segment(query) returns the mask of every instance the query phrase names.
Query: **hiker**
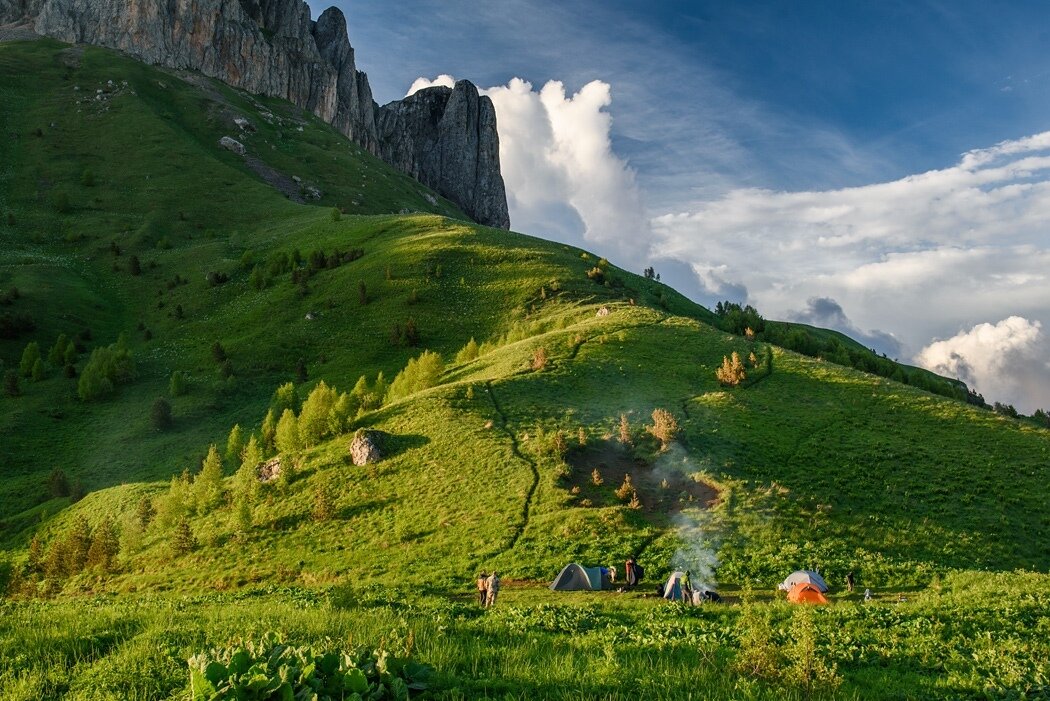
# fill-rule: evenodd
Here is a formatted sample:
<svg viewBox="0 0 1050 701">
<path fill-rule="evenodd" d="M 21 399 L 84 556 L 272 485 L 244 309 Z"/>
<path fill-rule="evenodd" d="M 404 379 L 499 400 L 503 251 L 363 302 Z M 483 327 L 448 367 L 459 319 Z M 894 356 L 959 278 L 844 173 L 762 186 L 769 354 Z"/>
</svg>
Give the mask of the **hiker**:
<svg viewBox="0 0 1050 701">
<path fill-rule="evenodd" d="M 681 580 L 681 585 L 683 597 L 683 601 L 693 604 L 693 591 L 690 578 L 690 573 L 687 569 Z"/>
<path fill-rule="evenodd" d="M 609 573 L 610 583 L 616 583 L 616 569 L 615 565 L 609 565 Z"/>
<path fill-rule="evenodd" d="M 850 571 L 846 576 L 846 580 L 848 592 L 852 593 L 854 591 L 855 583 L 855 579 L 854 572 Z"/>
<path fill-rule="evenodd" d="M 866 588 L 864 594 L 864 600 L 865 602 L 869 602 L 873 600 L 873 596 L 871 591 L 870 588 Z"/>
<path fill-rule="evenodd" d="M 485 606 L 487 597 L 487 583 L 488 575 L 482 571 L 477 578 L 476 584 L 479 595 L 479 604 L 483 607 Z"/>
<path fill-rule="evenodd" d="M 635 563 L 633 558 L 628 558 L 625 564 L 625 572 L 626 582 L 629 588 L 633 588 L 637 583 L 637 577 L 635 571 Z"/>
<path fill-rule="evenodd" d="M 500 588 L 500 580 L 496 571 L 494 571 L 486 580 L 486 590 L 487 594 L 485 604 L 486 608 L 491 607 L 495 604 Z"/>
</svg>

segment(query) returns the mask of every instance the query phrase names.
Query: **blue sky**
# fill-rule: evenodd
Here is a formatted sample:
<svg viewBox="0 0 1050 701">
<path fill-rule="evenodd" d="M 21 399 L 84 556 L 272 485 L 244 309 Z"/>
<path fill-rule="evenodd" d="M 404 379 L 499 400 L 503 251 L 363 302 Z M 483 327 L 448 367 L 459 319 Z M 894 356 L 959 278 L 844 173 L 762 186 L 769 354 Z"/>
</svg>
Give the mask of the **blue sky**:
<svg viewBox="0 0 1050 701">
<path fill-rule="evenodd" d="M 754 303 L 770 317 L 799 319 L 841 329 L 888 354 L 964 378 L 984 393 L 1028 409 L 1050 405 L 1050 326 L 1050 242 L 1050 141 L 1037 137 L 1050 129 L 1050 5 L 1038 2 L 666 2 L 506 0 L 483 3 L 455 0 L 358 0 L 336 3 L 347 16 L 351 41 L 379 102 L 401 98 L 416 78 L 466 77 L 488 91 L 497 106 L 513 229 L 587 246 L 635 269 L 652 262 L 667 280 L 702 303 L 727 298 Z M 1035 368 L 1023 376 L 1010 368 Z"/>
</svg>

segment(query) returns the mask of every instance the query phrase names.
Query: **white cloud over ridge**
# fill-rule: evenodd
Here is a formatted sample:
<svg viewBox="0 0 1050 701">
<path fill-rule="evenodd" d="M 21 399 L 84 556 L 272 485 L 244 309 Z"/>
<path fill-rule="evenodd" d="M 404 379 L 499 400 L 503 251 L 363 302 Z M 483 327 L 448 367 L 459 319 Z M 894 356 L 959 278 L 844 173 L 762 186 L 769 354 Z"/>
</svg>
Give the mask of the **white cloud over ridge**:
<svg viewBox="0 0 1050 701">
<path fill-rule="evenodd" d="M 783 192 L 761 189 L 736 189 L 717 199 L 697 203 L 689 212 L 655 217 L 653 255 L 688 262 L 712 296 L 740 294 L 771 318 L 791 317 L 811 299 L 832 298 L 859 328 L 888 329 L 902 342 L 902 352 L 914 353 L 935 337 L 946 337 L 990 319 L 1022 317 L 1034 324 L 1050 320 L 1050 131 L 964 154 L 956 165 L 884 183 L 827 191 Z M 975 362 L 982 368 L 974 378 L 988 398 L 1012 402 L 1027 411 L 1050 403 L 1050 374 L 1025 378 L 1037 385 L 1023 390 L 1014 367 Z M 977 334 L 972 343 L 987 342 L 988 334 Z M 969 357 L 979 357 L 970 347 Z"/>
<path fill-rule="evenodd" d="M 1045 406 L 1045 395 L 1040 395 L 1039 388 L 1046 387 L 1050 372 L 1050 366 L 1047 362 L 1047 340 L 1041 329 L 1041 323 L 1013 315 L 995 324 L 983 323 L 945 340 L 938 340 L 923 348 L 916 358 L 919 364 L 939 374 L 962 379 L 975 389 L 985 394 L 993 387 L 997 394 L 1008 394 L 1024 406 L 1036 408 Z M 985 397 L 990 402 L 998 397 Z"/>
<path fill-rule="evenodd" d="M 560 81 L 549 81 L 538 91 L 528 82 L 515 77 L 505 85 L 480 90 L 493 100 L 499 125 L 501 167 L 508 194 L 508 202 L 513 229 L 573 244 L 598 246 L 605 252 L 634 257 L 645 254 L 651 233 L 643 198 L 633 170 L 613 152 L 610 135 L 613 120 L 606 110 L 613 100 L 609 84 L 593 80 L 570 97 Z M 407 94 L 436 85 L 453 86 L 454 77 L 442 74 L 433 80 L 418 78 L 412 85 Z"/>
</svg>

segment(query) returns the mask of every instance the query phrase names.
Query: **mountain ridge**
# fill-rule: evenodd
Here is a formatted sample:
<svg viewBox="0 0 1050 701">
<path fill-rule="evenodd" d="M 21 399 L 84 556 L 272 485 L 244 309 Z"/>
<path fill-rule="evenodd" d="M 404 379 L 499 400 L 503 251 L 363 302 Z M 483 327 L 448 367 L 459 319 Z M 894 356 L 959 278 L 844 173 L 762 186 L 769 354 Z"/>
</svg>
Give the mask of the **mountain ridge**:
<svg viewBox="0 0 1050 701">
<path fill-rule="evenodd" d="M 440 111 L 399 110 L 397 102 L 381 107 L 374 102 L 366 74 L 357 69 L 344 14 L 332 6 L 313 21 L 306 3 L 295 0 L 208 0 L 198 3 L 166 3 L 156 0 L 0 0 L 0 25 L 30 25 L 36 33 L 71 43 L 83 43 L 121 50 L 144 62 L 179 69 L 191 69 L 253 93 L 282 98 L 319 116 L 374 155 L 397 156 L 387 162 L 445 196 L 480 224 L 508 229 L 510 224 L 505 187 L 500 171 L 498 130 L 492 102 L 467 81 L 457 88 Z M 398 112 L 401 128 L 377 133 L 377 117 Z M 440 93 L 429 97 L 432 105 L 441 105 Z M 404 123 L 410 114 L 418 122 Z"/>
</svg>

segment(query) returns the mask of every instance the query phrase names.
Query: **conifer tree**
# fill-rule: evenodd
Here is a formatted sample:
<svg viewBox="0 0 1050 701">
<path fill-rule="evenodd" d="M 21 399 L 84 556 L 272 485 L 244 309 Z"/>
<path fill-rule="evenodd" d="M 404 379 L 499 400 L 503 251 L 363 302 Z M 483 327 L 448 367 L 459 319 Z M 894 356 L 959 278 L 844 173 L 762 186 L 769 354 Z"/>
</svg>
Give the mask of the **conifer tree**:
<svg viewBox="0 0 1050 701">
<path fill-rule="evenodd" d="M 111 572 L 114 566 L 116 557 L 119 553 L 119 539 L 116 528 L 111 518 L 107 516 L 93 531 L 86 562 L 87 566 L 97 568 L 104 572 Z"/>
<path fill-rule="evenodd" d="M 322 380 L 311 392 L 304 403 L 298 419 L 300 438 L 304 447 L 311 447 L 328 434 L 330 415 L 338 399 L 337 393 Z"/>
<path fill-rule="evenodd" d="M 291 409 L 285 409 L 276 427 L 275 436 L 275 447 L 282 460 L 282 473 L 284 469 L 284 463 L 286 459 L 290 462 L 291 458 L 298 454 L 300 447 L 300 441 L 297 418 Z"/>
<path fill-rule="evenodd" d="M 23 352 L 20 363 L 20 370 L 23 377 L 31 377 L 33 372 L 34 366 L 40 358 L 39 344 L 36 341 L 28 343 Z"/>
<path fill-rule="evenodd" d="M 241 454 L 244 448 L 244 441 L 242 431 L 239 424 L 235 424 L 229 434 L 227 441 L 224 459 L 231 464 L 238 464 L 241 458 Z"/>
<path fill-rule="evenodd" d="M 670 442 L 674 440 L 678 432 L 679 427 L 675 418 L 671 413 L 663 409 L 657 408 L 652 412 L 653 426 L 646 426 L 646 430 L 656 438 L 661 443 L 661 450 L 665 450 Z"/>
<path fill-rule="evenodd" d="M 67 336 L 63 332 L 58 338 L 48 353 L 48 363 L 55 367 L 58 367 L 64 364 L 65 356 L 69 342 Z"/>
<path fill-rule="evenodd" d="M 277 420 L 273 409 L 269 409 L 261 425 L 260 432 L 262 445 L 261 448 L 267 453 L 272 452 L 275 448 L 275 440 Z"/>
<path fill-rule="evenodd" d="M 92 533 L 90 525 L 84 516 L 78 516 L 66 538 L 66 564 L 65 571 L 69 574 L 75 574 L 83 570 L 86 564 L 91 542 Z"/>
<path fill-rule="evenodd" d="M 234 478 L 237 501 L 253 504 L 257 501 L 259 490 L 258 467 L 263 460 L 262 450 L 254 434 L 249 439 L 243 451 L 241 463 Z"/>
<path fill-rule="evenodd" d="M 191 552 L 197 548 L 198 544 L 188 519 L 184 517 L 179 520 L 172 536 L 171 545 L 173 551 L 175 555 L 180 556 Z"/>
<path fill-rule="evenodd" d="M 135 518 L 138 525 L 144 532 L 149 526 L 156 515 L 156 510 L 154 506 L 153 501 L 148 495 L 143 495 L 136 506 Z"/>
<path fill-rule="evenodd" d="M 209 448 L 208 454 L 202 463 L 202 468 L 195 478 L 193 484 L 196 509 L 199 514 L 206 514 L 221 505 L 223 498 L 223 469 L 222 460 L 215 445 L 213 443 Z"/>
<path fill-rule="evenodd" d="M 632 444 L 631 432 L 629 423 L 626 414 L 621 414 L 618 434 L 620 443 L 628 446 Z"/>
<path fill-rule="evenodd" d="M 334 517 L 335 511 L 335 503 L 329 485 L 322 482 L 315 487 L 312 516 L 315 521 L 327 521 Z"/>
</svg>

